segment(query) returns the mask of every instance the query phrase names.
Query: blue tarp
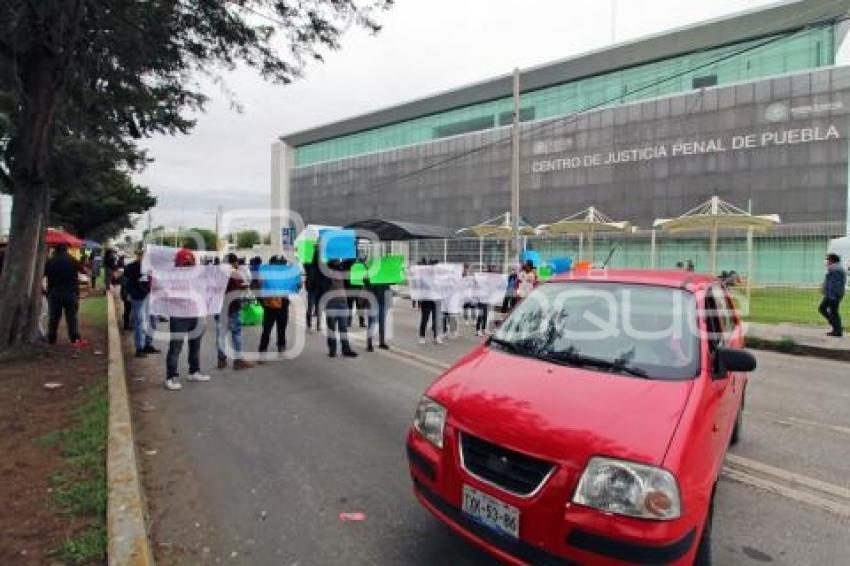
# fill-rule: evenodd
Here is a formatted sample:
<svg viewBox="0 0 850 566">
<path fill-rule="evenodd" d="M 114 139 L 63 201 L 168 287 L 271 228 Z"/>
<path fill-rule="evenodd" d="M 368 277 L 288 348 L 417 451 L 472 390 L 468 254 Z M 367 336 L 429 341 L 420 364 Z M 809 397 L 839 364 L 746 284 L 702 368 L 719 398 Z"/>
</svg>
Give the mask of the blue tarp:
<svg viewBox="0 0 850 566">
<path fill-rule="evenodd" d="M 274 293 L 294 293 L 298 291 L 301 281 L 301 273 L 298 265 L 261 265 L 259 269 L 259 274 L 262 291 Z"/>
<path fill-rule="evenodd" d="M 539 267 L 541 263 L 540 253 L 532 250 L 527 250 L 521 253 L 521 263 L 524 264 L 529 261 L 531 261 L 534 267 Z"/>
<path fill-rule="evenodd" d="M 354 230 L 329 230 L 320 230 L 320 237 L 319 241 L 321 261 L 356 259 L 356 234 Z"/>
<path fill-rule="evenodd" d="M 559 274 L 564 273 L 570 271 L 572 264 L 572 258 L 568 257 L 560 257 L 558 258 L 553 258 L 547 261 L 552 266 L 553 274 Z"/>
</svg>

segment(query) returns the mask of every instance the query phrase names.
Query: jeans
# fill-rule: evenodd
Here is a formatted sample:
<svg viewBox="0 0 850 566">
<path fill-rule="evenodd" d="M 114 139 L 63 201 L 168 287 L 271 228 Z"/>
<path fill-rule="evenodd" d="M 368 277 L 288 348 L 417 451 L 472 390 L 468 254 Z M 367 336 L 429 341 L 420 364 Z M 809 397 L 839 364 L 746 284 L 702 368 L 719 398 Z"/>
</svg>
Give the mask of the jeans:
<svg viewBox="0 0 850 566">
<path fill-rule="evenodd" d="M 386 293 L 380 292 L 376 292 L 374 304 L 369 307 L 367 339 L 367 346 L 371 347 L 372 345 L 375 333 L 375 325 L 377 324 L 378 329 L 379 345 L 386 345 L 386 338 L 385 334 L 386 328 Z"/>
<path fill-rule="evenodd" d="M 202 336 L 204 332 L 202 318 L 191 318 L 171 317 L 169 321 L 169 329 L 170 333 L 169 346 L 166 358 L 167 379 L 178 378 L 178 363 L 183 344 L 184 338 L 188 339 L 189 346 L 188 351 L 189 374 L 200 372 L 200 349 Z"/>
<path fill-rule="evenodd" d="M 457 334 L 459 325 L 458 320 L 458 315 L 450 313 L 442 312 L 442 333 L 446 335 L 451 331 L 452 333 Z"/>
<path fill-rule="evenodd" d="M 147 347 L 151 347 L 153 342 L 153 332 L 156 329 L 157 317 L 149 314 L 149 303 L 147 299 L 131 299 L 132 306 L 131 311 L 131 320 L 134 331 L 134 343 L 137 351 L 145 349 Z M 146 318 L 149 320 L 150 328 L 150 332 L 146 332 L 145 323 Z"/>
<path fill-rule="evenodd" d="M 489 309 L 489 305 L 485 303 L 478 302 L 478 316 L 476 322 L 476 331 L 484 331 L 487 329 Z"/>
<path fill-rule="evenodd" d="M 824 297 L 818 309 L 821 315 L 824 316 L 832 328 L 832 332 L 836 334 L 843 334 L 843 328 L 839 308 L 841 299 L 829 299 Z"/>
<path fill-rule="evenodd" d="M 226 327 L 222 331 L 222 316 L 216 317 L 216 337 L 219 359 L 226 359 L 226 341 L 227 335 L 229 332 L 234 352 L 233 359 L 240 359 L 242 351 L 242 327 L 240 313 L 238 310 L 232 314 L 228 314 L 225 321 Z"/>
<path fill-rule="evenodd" d="M 268 348 L 272 328 L 276 326 L 277 334 L 277 347 L 279 351 L 284 350 L 286 345 L 286 328 L 288 323 L 289 311 L 289 299 L 282 299 L 283 305 L 281 308 L 273 308 L 264 306 L 261 337 L 259 349 L 260 352 L 266 352 Z"/>
<path fill-rule="evenodd" d="M 307 300 L 306 323 L 308 328 L 312 328 L 312 319 L 314 315 L 316 319 L 316 329 L 321 331 L 321 319 L 319 303 L 320 303 L 320 294 L 316 291 L 312 291 L 308 290 L 307 295 Z"/>
<path fill-rule="evenodd" d="M 420 338 L 424 338 L 429 318 L 431 319 L 433 335 L 436 340 L 438 329 L 441 326 L 440 317 L 441 312 L 437 301 L 429 300 L 420 302 L 421 313 L 419 331 Z"/>
<path fill-rule="evenodd" d="M 48 312 L 49 316 L 48 333 L 48 343 L 55 344 L 57 340 L 58 328 L 63 312 L 65 317 L 68 335 L 71 342 L 77 341 L 80 337 L 78 326 L 78 310 L 79 302 L 76 290 L 70 289 L 60 289 L 51 291 L 48 295 Z"/>
<path fill-rule="evenodd" d="M 337 348 L 337 341 L 338 337 L 342 353 L 351 351 L 347 335 L 347 323 L 349 312 L 346 301 L 343 297 L 337 297 L 328 302 L 326 308 L 327 338 L 328 349 L 330 354 L 335 355 Z"/>
</svg>

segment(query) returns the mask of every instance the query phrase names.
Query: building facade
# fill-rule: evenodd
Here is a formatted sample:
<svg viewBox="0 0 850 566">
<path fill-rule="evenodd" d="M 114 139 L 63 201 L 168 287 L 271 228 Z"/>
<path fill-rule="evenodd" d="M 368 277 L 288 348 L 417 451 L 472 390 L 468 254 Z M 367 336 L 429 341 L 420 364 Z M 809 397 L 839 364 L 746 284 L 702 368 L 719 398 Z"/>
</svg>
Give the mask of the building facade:
<svg viewBox="0 0 850 566">
<path fill-rule="evenodd" d="M 785 1 L 772 7 L 706 23 L 528 70 L 521 73 L 520 213 L 533 224 L 552 222 L 594 204 L 613 218 L 649 228 L 656 218 L 676 216 L 716 195 L 754 213 L 779 213 L 784 223 L 847 222 L 850 135 L 850 49 L 846 2 L 830 0 Z M 290 207 L 310 223 L 341 224 L 372 217 L 436 224 L 458 230 L 510 210 L 511 78 L 506 76 L 281 138 L 273 148 L 272 206 Z"/>
</svg>

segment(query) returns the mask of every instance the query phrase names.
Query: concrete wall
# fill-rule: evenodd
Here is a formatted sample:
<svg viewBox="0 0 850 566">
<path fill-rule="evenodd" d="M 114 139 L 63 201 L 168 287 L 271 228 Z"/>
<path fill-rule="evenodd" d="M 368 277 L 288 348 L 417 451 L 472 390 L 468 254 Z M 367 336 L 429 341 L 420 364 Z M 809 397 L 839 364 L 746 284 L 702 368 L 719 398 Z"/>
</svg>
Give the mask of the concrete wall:
<svg viewBox="0 0 850 566">
<path fill-rule="evenodd" d="M 521 212 L 534 224 L 554 221 L 594 204 L 616 219 L 626 219 L 648 228 L 654 219 L 679 215 L 715 194 L 745 209 L 751 199 L 754 213 L 781 213 L 783 222 L 846 221 L 848 180 L 848 137 L 850 133 L 850 68 L 844 67 L 719 88 L 597 111 L 576 117 L 523 124 L 521 156 Z M 339 224 L 374 216 L 444 225 L 457 230 L 509 210 L 509 128 L 449 138 L 417 146 L 293 169 L 291 180 L 291 203 L 308 223 Z M 611 154 L 636 151 L 648 159 L 608 164 Z M 734 149 L 733 143 L 753 146 Z"/>
</svg>

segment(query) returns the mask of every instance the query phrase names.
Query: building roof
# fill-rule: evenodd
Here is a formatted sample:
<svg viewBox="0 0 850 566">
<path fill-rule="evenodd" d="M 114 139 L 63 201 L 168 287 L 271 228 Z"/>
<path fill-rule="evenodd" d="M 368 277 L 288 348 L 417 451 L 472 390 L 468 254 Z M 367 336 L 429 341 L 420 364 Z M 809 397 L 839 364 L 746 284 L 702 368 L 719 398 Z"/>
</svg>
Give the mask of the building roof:
<svg viewBox="0 0 850 566">
<path fill-rule="evenodd" d="M 812 24 L 840 18 L 848 13 L 848 0 L 783 0 L 769 6 L 750 10 L 638 39 L 527 69 L 522 71 L 522 90 L 526 92 L 582 78 L 697 51 L 802 28 Z M 296 147 L 411 119 L 512 95 L 512 74 L 507 74 L 479 82 L 321 126 L 281 136 L 281 140 Z"/>
<path fill-rule="evenodd" d="M 397 221 L 376 218 L 362 220 L 348 224 L 344 228 L 373 233 L 382 241 L 399 241 L 425 239 L 437 239 L 450 238 L 454 235 L 452 231 L 444 227 L 417 223 Z"/>
</svg>

